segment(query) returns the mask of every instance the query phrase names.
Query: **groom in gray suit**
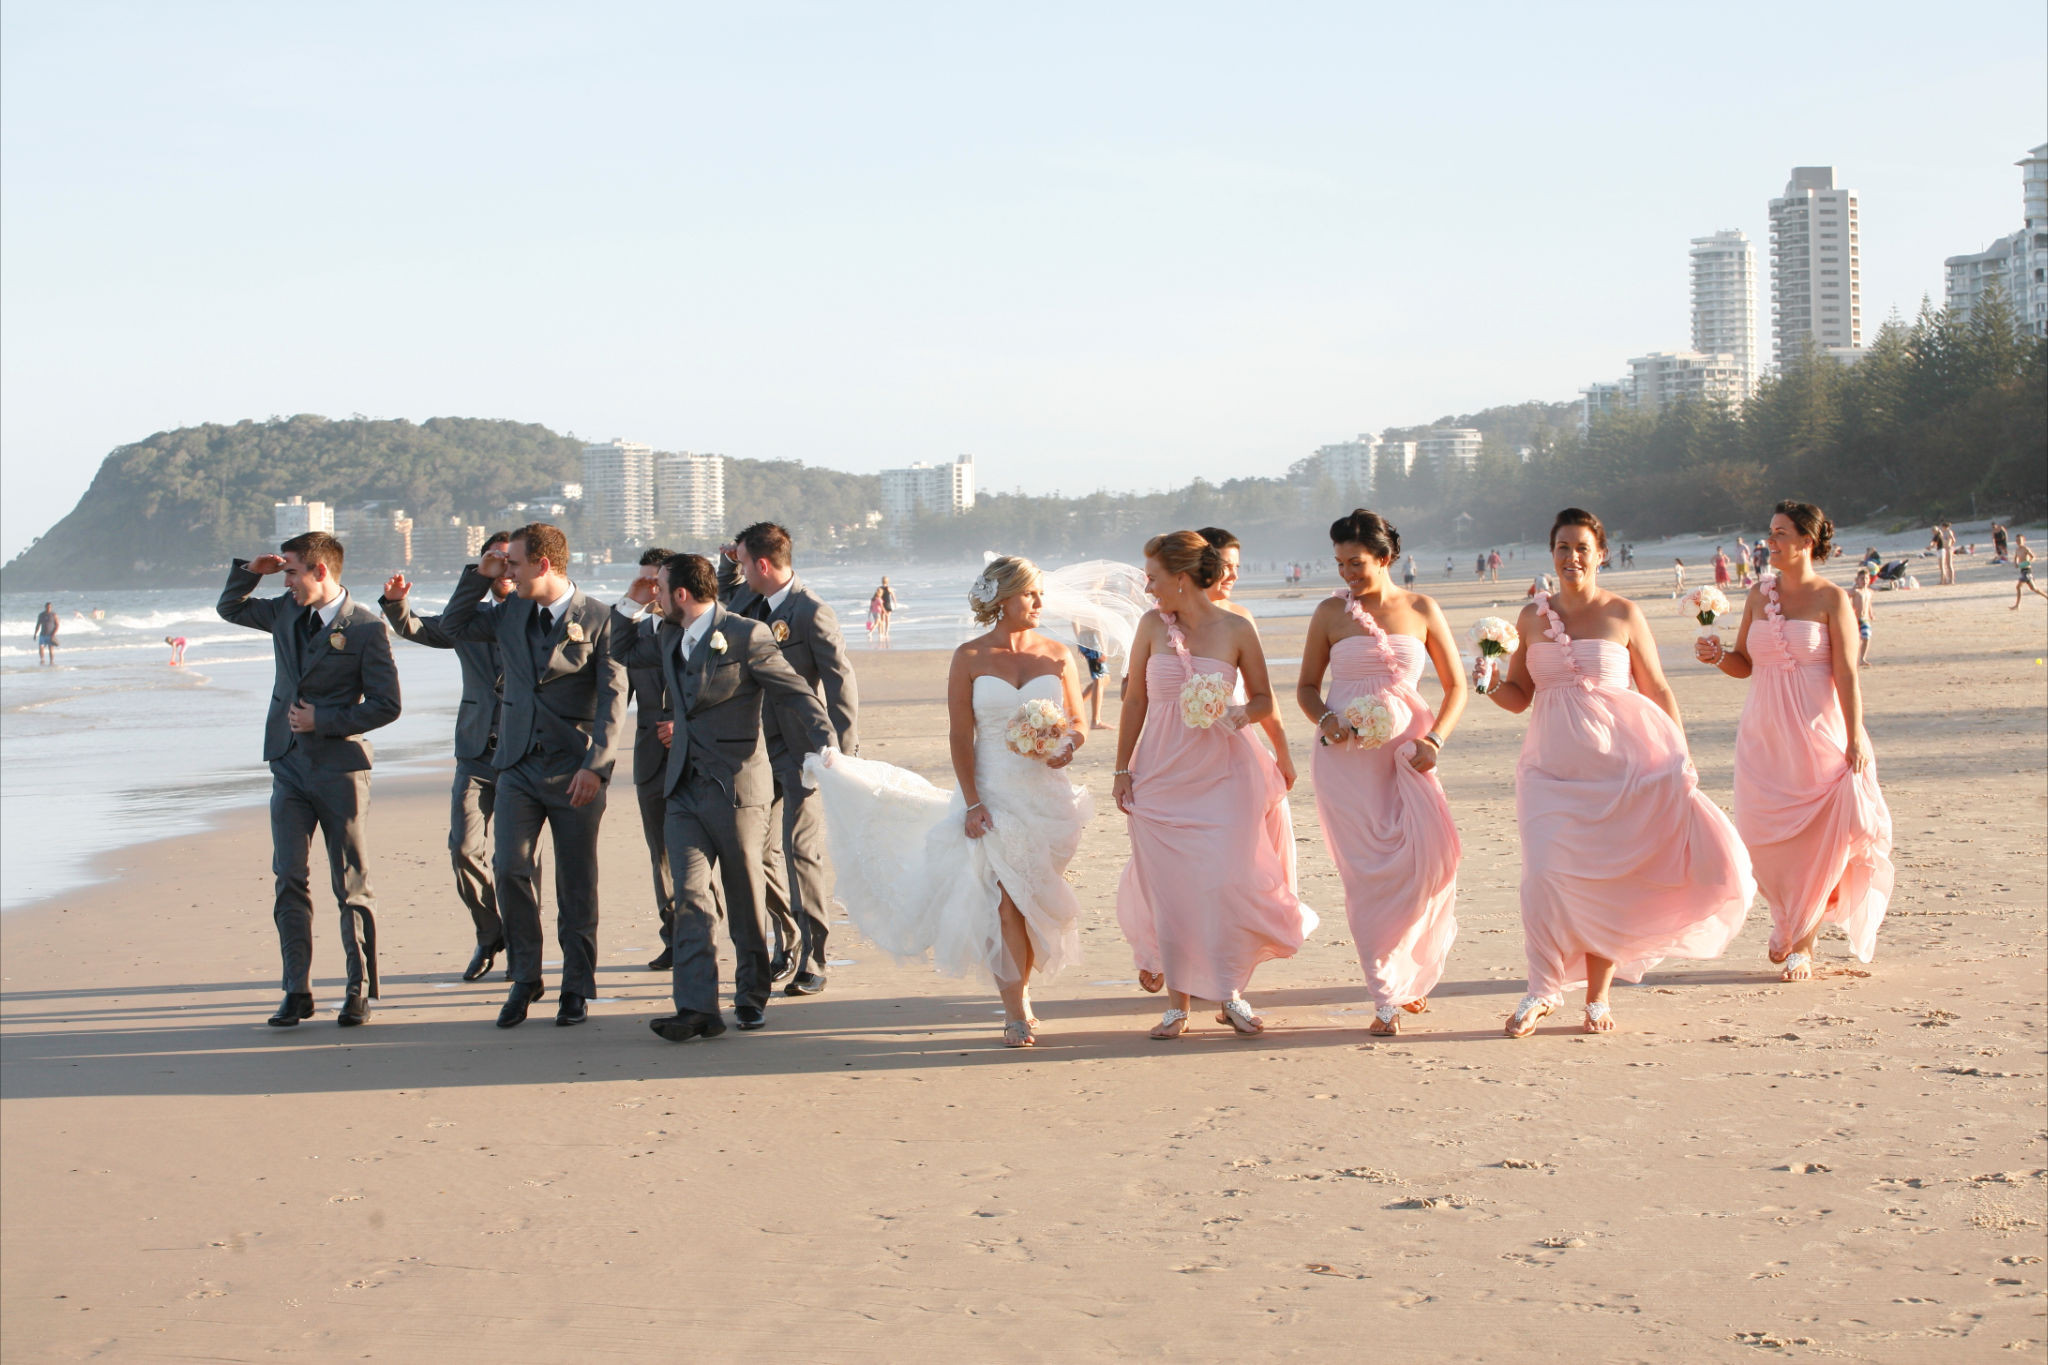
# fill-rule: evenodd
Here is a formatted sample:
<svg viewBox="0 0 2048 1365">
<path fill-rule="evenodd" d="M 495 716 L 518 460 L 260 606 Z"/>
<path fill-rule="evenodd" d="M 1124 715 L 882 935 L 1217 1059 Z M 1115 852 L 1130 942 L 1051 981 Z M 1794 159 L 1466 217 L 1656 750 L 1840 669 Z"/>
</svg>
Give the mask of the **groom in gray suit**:
<svg viewBox="0 0 2048 1365">
<path fill-rule="evenodd" d="M 626 705 L 625 671 L 613 651 L 612 612 L 581 592 L 565 575 L 570 555 L 566 536 L 554 525 L 534 522 L 513 532 L 507 545 L 466 569 L 441 618 L 442 628 L 451 638 L 498 643 L 504 668 L 504 700 L 493 764 L 498 774 L 494 870 L 514 983 L 496 1023 L 506 1029 L 524 1022 L 530 1005 L 543 997 L 538 843 L 544 827 L 552 829 L 556 867 L 557 939 L 564 958 L 556 1025 L 582 1024 L 595 989 L 595 936 L 598 919 L 598 834 Z M 518 594 L 484 613 L 480 605 L 493 580 L 510 572 Z"/>
<path fill-rule="evenodd" d="M 374 750 L 364 733 L 392 722 L 401 712 L 400 688 L 386 628 L 376 610 L 353 599 L 339 581 L 345 556 L 340 542 L 324 532 L 308 532 L 284 541 L 280 553 L 234 561 L 217 609 L 223 620 L 272 634 L 276 669 L 262 749 L 274 777 L 270 805 L 275 885 L 274 916 L 282 953 L 284 1001 L 267 1023 L 287 1028 L 314 1014 L 310 975 L 313 942 L 310 885 L 310 842 L 317 827 L 326 844 L 332 887 L 340 906 L 348 988 L 337 1021 L 342 1027 L 365 1024 L 378 991 L 374 899 L 367 877 L 364 827 Z M 263 577 L 283 570 L 288 593 L 270 599 L 253 596 Z"/>
<path fill-rule="evenodd" d="M 762 521 L 742 530 L 721 558 L 721 596 L 735 613 L 766 622 L 784 659 L 823 701 L 840 751 L 857 755 L 856 718 L 859 699 L 853 668 L 833 609 L 807 588 L 792 567 L 792 540 L 784 526 Z M 766 908 L 781 947 L 772 964 L 775 979 L 794 973 L 783 993 L 790 996 L 814 995 L 826 989 L 828 923 L 824 828 L 815 793 L 803 786 L 801 766 L 806 752 L 787 738 L 777 708 L 769 707 L 762 719 L 774 789 L 766 864 Z"/>
<path fill-rule="evenodd" d="M 823 707 L 813 692 L 782 658 L 768 624 L 736 615 L 719 604 L 714 567 L 700 555 L 670 557 L 651 577 L 637 579 L 627 594 L 633 602 L 654 604 L 663 621 L 652 631 L 640 631 L 636 617 L 615 608 L 612 635 L 628 667 L 662 669 L 674 723 L 664 778 L 667 806 L 664 838 L 677 891 L 671 942 L 674 1014 L 650 1021 L 652 1030 L 670 1042 L 717 1036 L 726 1030 L 719 1012 L 715 928 L 719 908 L 711 890 L 714 874 L 720 882 L 735 956 L 735 1017 L 743 1032 L 761 1028 L 772 981 L 762 908 L 768 815 L 774 788 L 762 741 L 763 704 L 776 706 L 779 724 L 810 753 L 833 742 Z"/>
</svg>

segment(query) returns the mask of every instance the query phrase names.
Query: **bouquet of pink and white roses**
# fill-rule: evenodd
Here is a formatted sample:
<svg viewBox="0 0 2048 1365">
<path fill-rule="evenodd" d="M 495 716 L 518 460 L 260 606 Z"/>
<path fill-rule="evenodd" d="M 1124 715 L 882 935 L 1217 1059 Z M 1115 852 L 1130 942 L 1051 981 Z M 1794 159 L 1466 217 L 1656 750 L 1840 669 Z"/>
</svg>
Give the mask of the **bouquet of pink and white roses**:
<svg viewBox="0 0 2048 1365">
<path fill-rule="evenodd" d="M 1180 706 L 1183 722 L 1190 728 L 1207 730 L 1226 718 L 1230 705 L 1231 691 L 1228 676 L 1222 673 L 1193 674 L 1184 685 L 1180 694 Z"/>
<path fill-rule="evenodd" d="M 1066 747 L 1072 731 L 1065 709 L 1057 702 L 1043 698 L 1036 698 L 1022 703 L 1005 728 L 1005 744 L 1011 751 L 1021 756 L 1040 761 L 1054 757 Z"/>
<path fill-rule="evenodd" d="M 1696 619 L 1702 627 L 1698 637 L 1704 639 L 1711 638 L 1718 639 L 1718 633 L 1714 627 L 1715 619 L 1729 610 L 1728 598 L 1717 588 L 1710 585 L 1704 585 L 1683 596 L 1681 600 L 1682 611 Z"/>
<path fill-rule="evenodd" d="M 1383 697 L 1367 695 L 1355 699 L 1346 705 L 1340 717 L 1345 726 L 1351 731 L 1355 742 L 1363 749 L 1375 749 L 1384 745 L 1400 731 L 1404 721 Z"/>
<path fill-rule="evenodd" d="M 1490 616 L 1481 618 L 1469 628 L 1468 637 L 1477 654 L 1473 671 L 1474 688 L 1482 694 L 1491 693 L 1510 656 L 1520 647 L 1519 632 L 1513 623 L 1503 618 Z"/>
</svg>

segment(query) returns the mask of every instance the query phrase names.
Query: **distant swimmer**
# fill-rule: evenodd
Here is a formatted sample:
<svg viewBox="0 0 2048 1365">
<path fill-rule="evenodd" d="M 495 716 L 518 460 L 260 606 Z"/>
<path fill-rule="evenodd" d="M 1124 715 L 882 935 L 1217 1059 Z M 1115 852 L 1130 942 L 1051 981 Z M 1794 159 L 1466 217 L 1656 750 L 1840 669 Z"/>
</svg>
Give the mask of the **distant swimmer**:
<svg viewBox="0 0 2048 1365">
<path fill-rule="evenodd" d="M 167 636 L 164 641 L 171 649 L 170 665 L 174 667 L 182 665 L 187 644 L 187 638 L 178 636 Z"/>
<path fill-rule="evenodd" d="M 35 622 L 35 634 L 39 664 L 54 664 L 60 620 L 54 611 L 52 603 L 46 602 Z"/>
</svg>

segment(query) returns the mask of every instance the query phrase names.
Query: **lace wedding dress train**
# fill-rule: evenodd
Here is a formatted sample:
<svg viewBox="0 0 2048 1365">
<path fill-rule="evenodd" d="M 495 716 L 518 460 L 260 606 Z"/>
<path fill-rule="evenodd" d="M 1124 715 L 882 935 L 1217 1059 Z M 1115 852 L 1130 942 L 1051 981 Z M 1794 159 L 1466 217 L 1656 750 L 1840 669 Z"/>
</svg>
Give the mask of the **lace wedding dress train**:
<svg viewBox="0 0 2048 1365">
<path fill-rule="evenodd" d="M 1035 975 L 1049 977 L 1079 958 L 1079 902 L 1063 877 L 1093 810 L 1092 797 L 1057 770 L 1011 752 L 1003 741 L 1005 727 L 1020 705 L 1035 699 L 1062 700 L 1061 683 L 1053 675 L 1031 679 L 1021 689 L 986 674 L 974 680 L 976 786 L 995 828 L 977 840 L 964 833 L 965 803 L 957 791 L 939 788 L 917 774 L 891 764 L 839 754 L 809 756 L 805 763 L 806 781 L 819 791 L 836 880 L 835 895 L 860 933 L 901 961 L 929 956 L 940 973 L 1014 982 L 1019 975 L 1001 938 L 999 900 L 1005 889 L 1026 923 L 1033 950 Z"/>
</svg>

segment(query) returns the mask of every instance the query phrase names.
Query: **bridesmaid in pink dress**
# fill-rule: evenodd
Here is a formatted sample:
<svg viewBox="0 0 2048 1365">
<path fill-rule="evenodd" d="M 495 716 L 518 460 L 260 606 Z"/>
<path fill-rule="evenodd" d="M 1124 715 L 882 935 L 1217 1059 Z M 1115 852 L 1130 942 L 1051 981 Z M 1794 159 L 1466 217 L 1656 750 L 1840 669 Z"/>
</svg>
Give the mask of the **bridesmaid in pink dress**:
<svg viewBox="0 0 2048 1365">
<path fill-rule="evenodd" d="M 1298 900 L 1292 842 L 1284 815 L 1287 788 L 1270 754 L 1242 729 L 1272 713 L 1274 704 L 1263 653 L 1251 621 L 1219 608 L 1204 592 L 1221 574 L 1221 554 L 1191 530 L 1154 537 L 1145 547 L 1148 586 L 1160 607 L 1139 623 L 1121 710 L 1114 796 L 1127 817 L 1133 852 L 1118 885 L 1118 918 L 1141 974 L 1162 974 L 1172 1003 L 1149 1036 L 1163 1040 L 1182 1036 L 1194 999 L 1220 1002 L 1218 1020 L 1249 1036 L 1265 1026 L 1240 993 L 1261 961 L 1293 956 L 1316 919 Z M 1220 701 L 1241 676 L 1247 698 L 1207 725 L 1190 724 L 1182 690 L 1197 676 L 1212 681 Z"/>
<path fill-rule="evenodd" d="M 1750 593 L 1733 648 L 1708 635 L 1698 639 L 1696 656 L 1732 677 L 1753 679 L 1736 734 L 1733 815 L 1774 918 L 1768 954 L 1788 983 L 1812 978 L 1815 941 L 1824 923 L 1840 923 L 1857 960 L 1869 962 L 1892 889 L 1891 824 L 1864 724 L 1855 652 L 1835 644 L 1857 638 L 1850 595 L 1820 576 L 1813 566 L 1831 554 L 1833 526 L 1816 506 L 1794 500 L 1777 504 L 1768 541 L 1772 569 Z"/>
<path fill-rule="evenodd" d="M 1571 507 L 1558 514 L 1550 538 L 1560 591 L 1536 596 L 1519 620 L 1521 644 L 1491 695 L 1505 711 L 1533 711 L 1517 768 L 1517 805 L 1523 856 L 1521 903 L 1529 975 L 1527 993 L 1505 1025 L 1507 1037 L 1526 1037 L 1579 984 L 1586 986 L 1585 1032 L 1604 1032 L 1615 1027 L 1607 993 L 1615 974 L 1635 982 L 1665 957 L 1717 958 L 1740 930 L 1755 892 L 1749 858 L 1729 818 L 1699 791 L 1674 697 L 1663 675 L 1649 625 L 1633 602 L 1598 587 L 1597 572 L 1605 551 L 1604 527 L 1591 512 Z"/>
<path fill-rule="evenodd" d="M 1435 769 L 1441 749 L 1466 704 L 1467 688 L 1450 628 L 1432 598 L 1395 587 L 1388 570 L 1400 552 L 1399 532 L 1376 513 L 1360 509 L 1330 527 L 1338 571 L 1348 588 L 1318 607 L 1307 628 L 1296 702 L 1317 724 L 1319 747 L 1312 756 L 1317 808 L 1330 852 L 1344 885 L 1347 919 L 1375 1006 L 1371 1033 L 1398 1034 L 1401 1013 L 1423 1014 L 1456 935 L 1455 904 L 1460 842 Z M 1360 698 L 1383 700 L 1398 724 L 1394 734 L 1377 747 L 1365 748 L 1342 718 L 1345 708 Z M 1434 717 L 1416 687 L 1427 661 L 1443 686 L 1443 710 Z M 1327 700 L 1320 691 L 1326 665 L 1332 676 Z"/>
</svg>

